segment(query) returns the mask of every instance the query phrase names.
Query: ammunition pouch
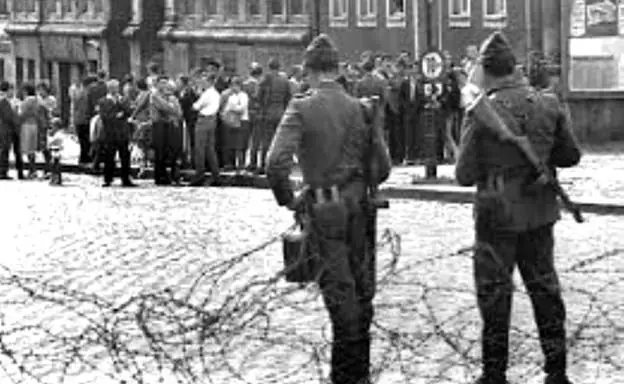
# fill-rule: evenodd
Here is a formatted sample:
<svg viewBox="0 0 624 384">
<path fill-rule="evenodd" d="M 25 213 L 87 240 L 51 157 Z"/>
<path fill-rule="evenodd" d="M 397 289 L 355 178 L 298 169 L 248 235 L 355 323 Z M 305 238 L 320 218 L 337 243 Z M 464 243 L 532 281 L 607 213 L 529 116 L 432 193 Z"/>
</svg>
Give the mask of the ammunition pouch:
<svg viewBox="0 0 624 384">
<path fill-rule="evenodd" d="M 287 234 L 282 240 L 286 282 L 305 283 L 317 281 L 322 267 L 321 255 L 319 249 L 319 242 L 328 240 L 339 241 L 347 241 L 349 209 L 339 194 L 337 186 L 326 189 L 321 188 L 308 192 L 304 204 L 304 212 L 299 212 L 295 215 L 299 231 Z"/>
<path fill-rule="evenodd" d="M 485 188 L 477 192 L 475 202 L 475 223 L 477 236 L 490 233 L 498 229 L 506 227 L 511 221 L 511 214 L 510 203 L 504 193 L 504 183 L 502 175 L 493 175 L 489 177 Z"/>
</svg>

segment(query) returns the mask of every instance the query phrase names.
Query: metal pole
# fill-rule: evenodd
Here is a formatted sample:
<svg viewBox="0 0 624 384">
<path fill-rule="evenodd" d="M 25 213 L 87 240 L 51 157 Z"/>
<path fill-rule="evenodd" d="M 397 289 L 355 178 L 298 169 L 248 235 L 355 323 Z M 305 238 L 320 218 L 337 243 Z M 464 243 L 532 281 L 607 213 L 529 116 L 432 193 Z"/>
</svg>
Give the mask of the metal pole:
<svg viewBox="0 0 624 384">
<path fill-rule="evenodd" d="M 428 136 L 430 140 L 425 140 L 429 145 L 430 148 L 426 148 L 427 157 L 425 163 L 425 179 L 437 179 L 437 163 L 436 159 L 437 153 L 437 113 L 436 108 L 430 100 L 425 107 L 425 119 L 424 119 L 427 130 L 426 137 Z M 427 48 L 429 51 L 434 49 L 433 0 L 428 0 L 427 3 L 426 16 L 427 32 L 426 36 L 427 44 Z"/>
</svg>

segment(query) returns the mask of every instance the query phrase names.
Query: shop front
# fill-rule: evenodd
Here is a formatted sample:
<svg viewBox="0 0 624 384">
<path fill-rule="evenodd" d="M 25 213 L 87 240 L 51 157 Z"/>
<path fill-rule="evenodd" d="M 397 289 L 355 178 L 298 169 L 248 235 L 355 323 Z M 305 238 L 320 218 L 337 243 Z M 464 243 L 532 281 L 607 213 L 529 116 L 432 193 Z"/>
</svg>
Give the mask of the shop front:
<svg viewBox="0 0 624 384">
<path fill-rule="evenodd" d="M 624 118 L 624 0 L 577 0 L 568 2 L 562 1 L 562 79 L 565 95 L 569 102 L 573 122 L 581 140 L 596 142 L 624 139 L 624 131 L 621 126 L 621 122 Z"/>
<path fill-rule="evenodd" d="M 278 58 L 285 69 L 292 65 L 301 63 L 302 52 L 311 37 L 311 30 L 304 26 L 285 26 L 281 28 L 273 28 L 269 31 L 265 28 L 254 27 L 238 28 L 216 27 L 201 29 L 178 29 L 174 27 L 165 27 L 158 33 L 164 43 L 164 68 L 170 74 L 188 73 L 192 68 L 201 67 L 203 62 L 210 57 L 219 60 L 222 64 L 226 73 L 230 75 L 236 74 L 245 75 L 252 62 L 258 62 L 265 66 L 271 57 Z"/>
<path fill-rule="evenodd" d="M 87 72 L 93 73 L 100 69 L 109 72 L 109 57 L 106 40 L 102 38 L 107 26 L 84 26 L 65 24 L 43 24 L 39 30 L 39 43 L 41 47 L 41 56 L 43 71 L 41 76 L 49 82 L 57 96 L 63 121 L 68 123 L 70 112 L 70 106 L 69 89 L 71 85 L 79 81 Z"/>
</svg>

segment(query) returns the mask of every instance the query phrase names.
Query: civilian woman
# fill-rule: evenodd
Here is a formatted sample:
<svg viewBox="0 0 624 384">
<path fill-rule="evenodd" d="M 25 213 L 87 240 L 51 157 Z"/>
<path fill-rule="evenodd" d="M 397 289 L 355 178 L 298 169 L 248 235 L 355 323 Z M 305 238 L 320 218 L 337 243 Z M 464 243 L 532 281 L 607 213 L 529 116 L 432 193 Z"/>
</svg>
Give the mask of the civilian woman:
<svg viewBox="0 0 624 384">
<path fill-rule="evenodd" d="M 243 169 L 245 165 L 245 155 L 247 148 L 249 124 L 249 97 L 242 89 L 243 80 L 239 77 L 235 77 L 231 79 L 230 88 L 223 93 L 222 107 L 220 115 L 226 131 L 226 146 L 227 156 L 234 161 L 235 168 L 238 172 Z"/>
</svg>

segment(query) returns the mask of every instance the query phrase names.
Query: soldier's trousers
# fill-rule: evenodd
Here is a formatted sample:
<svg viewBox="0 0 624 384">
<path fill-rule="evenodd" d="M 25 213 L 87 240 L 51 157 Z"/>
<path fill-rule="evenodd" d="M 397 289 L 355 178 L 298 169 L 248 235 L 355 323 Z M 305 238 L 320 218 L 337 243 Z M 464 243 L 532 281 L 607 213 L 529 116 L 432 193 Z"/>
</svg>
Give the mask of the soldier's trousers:
<svg viewBox="0 0 624 384">
<path fill-rule="evenodd" d="M 331 365 L 331 380 L 333 384 L 368 384 L 370 364 L 370 328 L 373 316 L 372 302 L 375 292 L 375 259 L 366 249 L 366 217 L 362 208 L 353 202 L 349 207 L 346 222 L 326 218 L 312 217 L 315 230 L 319 235 L 319 249 L 323 262 L 323 270 L 319 283 L 325 304 L 332 322 L 333 334 Z"/>
<path fill-rule="evenodd" d="M 550 373 L 565 372 L 566 368 L 565 308 L 557 274 L 555 270 L 553 253 L 554 243 L 553 224 L 524 232 L 505 232 L 477 233 L 477 240 L 480 244 L 474 258 L 474 275 L 476 283 L 478 307 L 483 321 L 482 336 L 482 360 L 484 373 L 488 375 L 500 375 L 505 373 L 508 363 L 509 335 L 513 287 L 512 277 L 515 265 L 517 265 L 531 300 L 538 329 L 541 346 L 545 357 L 545 372 Z"/>
</svg>

